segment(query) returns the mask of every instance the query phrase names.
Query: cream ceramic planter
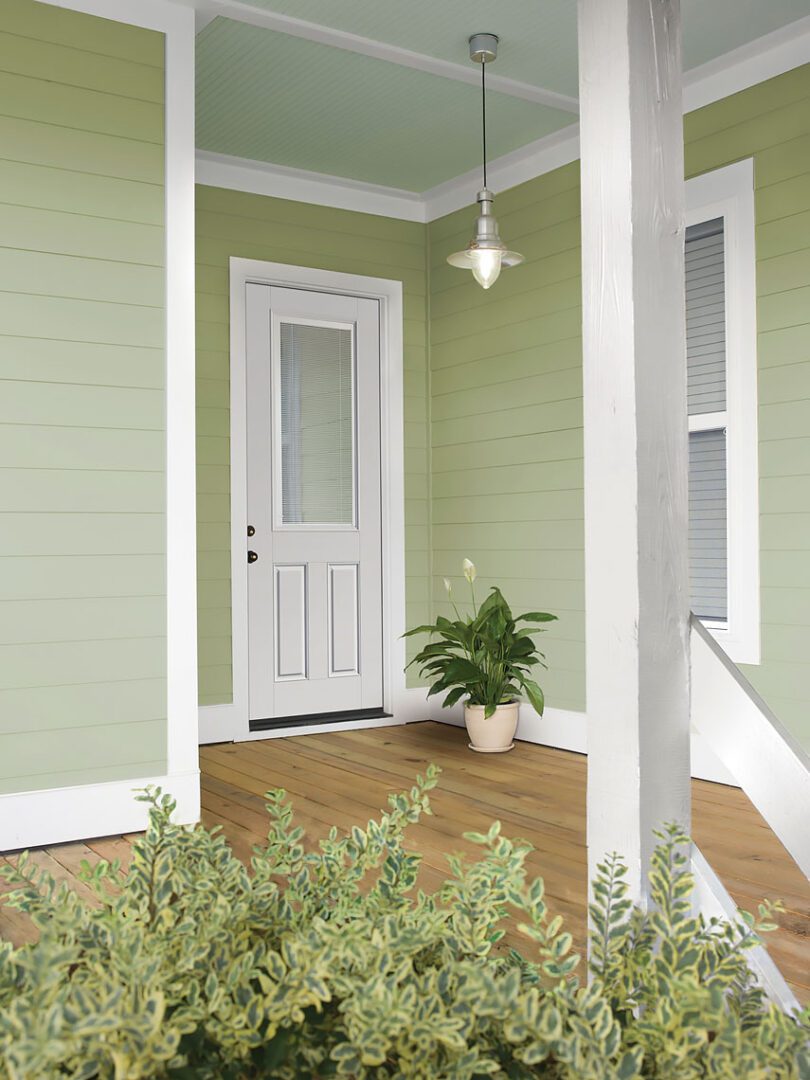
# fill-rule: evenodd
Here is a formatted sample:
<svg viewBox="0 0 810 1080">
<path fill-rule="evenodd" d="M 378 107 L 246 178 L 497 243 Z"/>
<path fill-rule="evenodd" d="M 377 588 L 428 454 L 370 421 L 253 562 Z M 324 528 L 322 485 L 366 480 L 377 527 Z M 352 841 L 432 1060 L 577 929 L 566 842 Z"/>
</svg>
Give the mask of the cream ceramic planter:
<svg viewBox="0 0 810 1080">
<path fill-rule="evenodd" d="M 474 751 L 486 753 L 496 753 L 510 751 L 514 745 L 513 741 L 517 726 L 519 711 L 519 702 L 514 702 L 497 706 L 494 714 L 485 719 L 485 706 L 465 704 L 465 722 L 470 739 L 469 746 Z"/>
</svg>

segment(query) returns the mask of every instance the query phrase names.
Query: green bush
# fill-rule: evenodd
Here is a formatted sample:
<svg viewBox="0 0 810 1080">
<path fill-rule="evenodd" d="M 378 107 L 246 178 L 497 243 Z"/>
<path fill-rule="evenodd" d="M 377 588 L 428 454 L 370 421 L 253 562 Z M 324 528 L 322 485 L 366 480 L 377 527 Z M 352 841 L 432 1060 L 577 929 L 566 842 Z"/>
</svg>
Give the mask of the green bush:
<svg viewBox="0 0 810 1080">
<path fill-rule="evenodd" d="M 650 915 L 630 907 L 620 861 L 611 856 L 602 867 L 593 898 L 592 984 L 579 987 L 570 935 L 548 914 L 542 881 L 526 879 L 527 844 L 503 838 L 496 822 L 486 836 L 471 834 L 482 855 L 475 863 L 451 857 L 447 882 L 435 897 L 413 892 L 420 859 L 403 847 L 403 831 L 430 809 L 428 792 L 437 782 L 433 767 L 407 794 L 392 796 L 388 813 L 341 838 L 334 829 L 317 852 L 307 852 L 283 791 L 269 794 L 269 834 L 249 873 L 217 832 L 171 824 L 172 800 L 151 792 L 149 831 L 134 846 L 132 864 L 124 879 L 117 864 L 86 867 L 83 877 L 100 901 L 94 907 L 21 857 L 11 904 L 31 915 L 41 934 L 37 945 L 0 946 L 0 1075 L 10 1078 L 195 1078 L 442 1077 L 722 1078 L 810 1077 L 810 1016 L 793 1019 L 765 1003 L 751 981 L 744 956 L 770 915 L 735 926 L 705 922 L 691 914 L 685 836 L 673 827 L 661 837 L 650 878 L 655 907 Z M 498 946 L 508 917 L 516 917 L 527 940 L 525 958 Z"/>
</svg>

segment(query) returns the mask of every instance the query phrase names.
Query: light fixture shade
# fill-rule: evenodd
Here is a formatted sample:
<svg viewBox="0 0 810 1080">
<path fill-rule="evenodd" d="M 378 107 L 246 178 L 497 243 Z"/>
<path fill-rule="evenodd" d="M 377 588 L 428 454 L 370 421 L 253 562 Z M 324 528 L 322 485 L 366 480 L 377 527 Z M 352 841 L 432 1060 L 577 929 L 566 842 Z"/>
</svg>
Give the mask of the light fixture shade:
<svg viewBox="0 0 810 1080">
<path fill-rule="evenodd" d="M 488 289 L 497 279 L 503 266 L 509 267 L 518 265 L 524 261 L 524 257 L 516 252 L 508 250 L 500 238 L 497 223 L 492 211 L 494 196 L 485 188 L 478 192 L 477 200 L 480 206 L 480 213 L 476 221 L 474 235 L 465 249 L 452 254 L 447 258 L 447 262 L 455 267 L 472 270 L 474 276 L 483 288 Z"/>
</svg>

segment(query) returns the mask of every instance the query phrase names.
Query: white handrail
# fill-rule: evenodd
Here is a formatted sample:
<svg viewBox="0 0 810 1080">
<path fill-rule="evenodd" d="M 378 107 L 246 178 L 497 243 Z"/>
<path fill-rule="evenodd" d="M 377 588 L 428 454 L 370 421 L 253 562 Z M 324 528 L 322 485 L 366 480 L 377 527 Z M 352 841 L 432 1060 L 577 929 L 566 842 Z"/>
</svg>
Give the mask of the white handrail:
<svg viewBox="0 0 810 1080">
<path fill-rule="evenodd" d="M 783 725 L 698 619 L 693 614 L 691 624 L 692 723 L 731 773 L 806 876 L 810 875 L 810 758 L 791 733 Z"/>
<path fill-rule="evenodd" d="M 738 907 L 698 847 L 692 843 L 692 872 L 695 883 L 695 895 L 700 910 L 707 919 L 716 917 L 729 922 L 740 922 Z M 800 1011 L 799 1002 L 782 974 L 768 953 L 766 940 L 765 945 L 755 947 L 747 951 L 746 959 L 755 978 L 769 999 L 790 1014 Z"/>
</svg>

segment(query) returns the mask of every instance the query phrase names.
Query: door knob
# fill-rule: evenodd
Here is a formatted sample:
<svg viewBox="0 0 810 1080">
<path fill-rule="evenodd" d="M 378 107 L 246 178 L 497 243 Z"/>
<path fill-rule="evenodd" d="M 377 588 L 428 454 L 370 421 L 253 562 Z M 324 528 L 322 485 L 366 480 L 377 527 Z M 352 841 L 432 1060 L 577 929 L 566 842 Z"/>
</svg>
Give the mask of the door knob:
<svg viewBox="0 0 810 1080">
<path fill-rule="evenodd" d="M 251 525 L 247 525 L 247 537 L 251 537 L 255 535 L 255 527 Z"/>
<path fill-rule="evenodd" d="M 247 559 L 248 563 L 255 563 L 258 559 L 258 555 L 255 551 L 249 550 L 247 553 Z"/>
</svg>

